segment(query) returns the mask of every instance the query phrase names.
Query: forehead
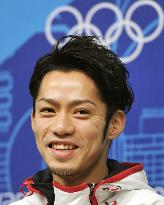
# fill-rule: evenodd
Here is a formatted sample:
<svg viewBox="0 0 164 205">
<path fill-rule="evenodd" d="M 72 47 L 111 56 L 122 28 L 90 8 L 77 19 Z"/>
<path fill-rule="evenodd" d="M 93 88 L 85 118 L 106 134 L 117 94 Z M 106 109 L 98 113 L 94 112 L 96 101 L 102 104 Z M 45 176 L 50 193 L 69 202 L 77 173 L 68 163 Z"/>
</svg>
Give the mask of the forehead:
<svg viewBox="0 0 164 205">
<path fill-rule="evenodd" d="M 99 96 L 99 92 L 95 83 L 91 78 L 84 73 L 79 71 L 71 71 L 67 72 L 61 71 L 51 71 L 45 75 L 41 83 L 38 95 L 38 97 L 41 96 L 49 97 L 56 96 L 56 97 L 60 95 L 61 96 L 71 96 L 71 95 L 75 97 L 78 96 L 92 98 L 100 98 Z"/>
</svg>

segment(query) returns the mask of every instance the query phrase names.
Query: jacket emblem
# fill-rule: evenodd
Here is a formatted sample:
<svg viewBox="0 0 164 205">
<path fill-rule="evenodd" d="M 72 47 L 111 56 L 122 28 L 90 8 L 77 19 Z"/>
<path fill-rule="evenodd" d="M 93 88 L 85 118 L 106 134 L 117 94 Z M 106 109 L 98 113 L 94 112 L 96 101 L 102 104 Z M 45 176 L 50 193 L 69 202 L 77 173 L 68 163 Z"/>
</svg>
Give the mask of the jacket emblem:
<svg viewBox="0 0 164 205">
<path fill-rule="evenodd" d="M 110 186 L 102 188 L 103 190 L 107 190 L 111 192 L 116 192 L 121 190 L 121 187 L 119 186 Z"/>
</svg>

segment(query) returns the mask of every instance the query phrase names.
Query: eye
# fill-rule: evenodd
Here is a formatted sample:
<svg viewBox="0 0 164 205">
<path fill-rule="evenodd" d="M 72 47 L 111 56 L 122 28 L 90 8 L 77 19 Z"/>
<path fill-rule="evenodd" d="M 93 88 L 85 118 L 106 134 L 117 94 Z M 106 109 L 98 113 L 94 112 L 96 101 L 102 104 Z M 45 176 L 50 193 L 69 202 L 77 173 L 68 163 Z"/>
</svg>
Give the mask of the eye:
<svg viewBox="0 0 164 205">
<path fill-rule="evenodd" d="M 75 113 L 78 113 L 82 115 L 87 114 L 90 114 L 85 110 L 80 110 Z"/>
<path fill-rule="evenodd" d="M 39 112 L 44 113 L 54 113 L 55 112 L 53 108 L 46 107 L 39 110 L 41 111 Z"/>
<path fill-rule="evenodd" d="M 81 110 L 77 110 L 73 113 L 76 118 L 85 119 L 89 118 L 90 114 L 90 112 L 89 111 L 84 109 L 79 109 Z"/>
</svg>

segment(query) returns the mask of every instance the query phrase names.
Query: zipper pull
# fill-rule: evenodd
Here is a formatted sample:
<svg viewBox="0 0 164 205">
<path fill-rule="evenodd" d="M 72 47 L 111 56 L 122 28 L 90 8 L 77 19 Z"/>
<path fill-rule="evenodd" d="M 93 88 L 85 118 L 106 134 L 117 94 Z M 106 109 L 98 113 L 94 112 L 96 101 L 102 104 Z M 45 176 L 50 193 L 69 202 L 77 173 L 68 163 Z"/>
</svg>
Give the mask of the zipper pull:
<svg viewBox="0 0 164 205">
<path fill-rule="evenodd" d="M 93 196 L 95 185 L 94 183 L 92 183 L 88 184 L 88 185 L 90 189 L 90 191 L 89 198 L 92 205 L 93 197 Z"/>
</svg>

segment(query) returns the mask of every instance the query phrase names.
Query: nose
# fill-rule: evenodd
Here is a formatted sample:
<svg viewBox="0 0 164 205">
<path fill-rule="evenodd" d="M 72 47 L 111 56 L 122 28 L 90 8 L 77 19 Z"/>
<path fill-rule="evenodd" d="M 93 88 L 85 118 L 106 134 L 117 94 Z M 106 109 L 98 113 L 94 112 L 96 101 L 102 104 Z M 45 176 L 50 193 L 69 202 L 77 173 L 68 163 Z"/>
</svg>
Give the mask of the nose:
<svg viewBox="0 0 164 205">
<path fill-rule="evenodd" d="M 71 121 L 70 117 L 65 113 L 59 113 L 61 114 L 57 114 L 54 121 L 52 122 L 51 127 L 51 131 L 52 131 L 54 135 L 61 137 L 65 137 L 69 136 L 73 134 L 75 130 L 75 128 L 72 122 Z"/>
</svg>

